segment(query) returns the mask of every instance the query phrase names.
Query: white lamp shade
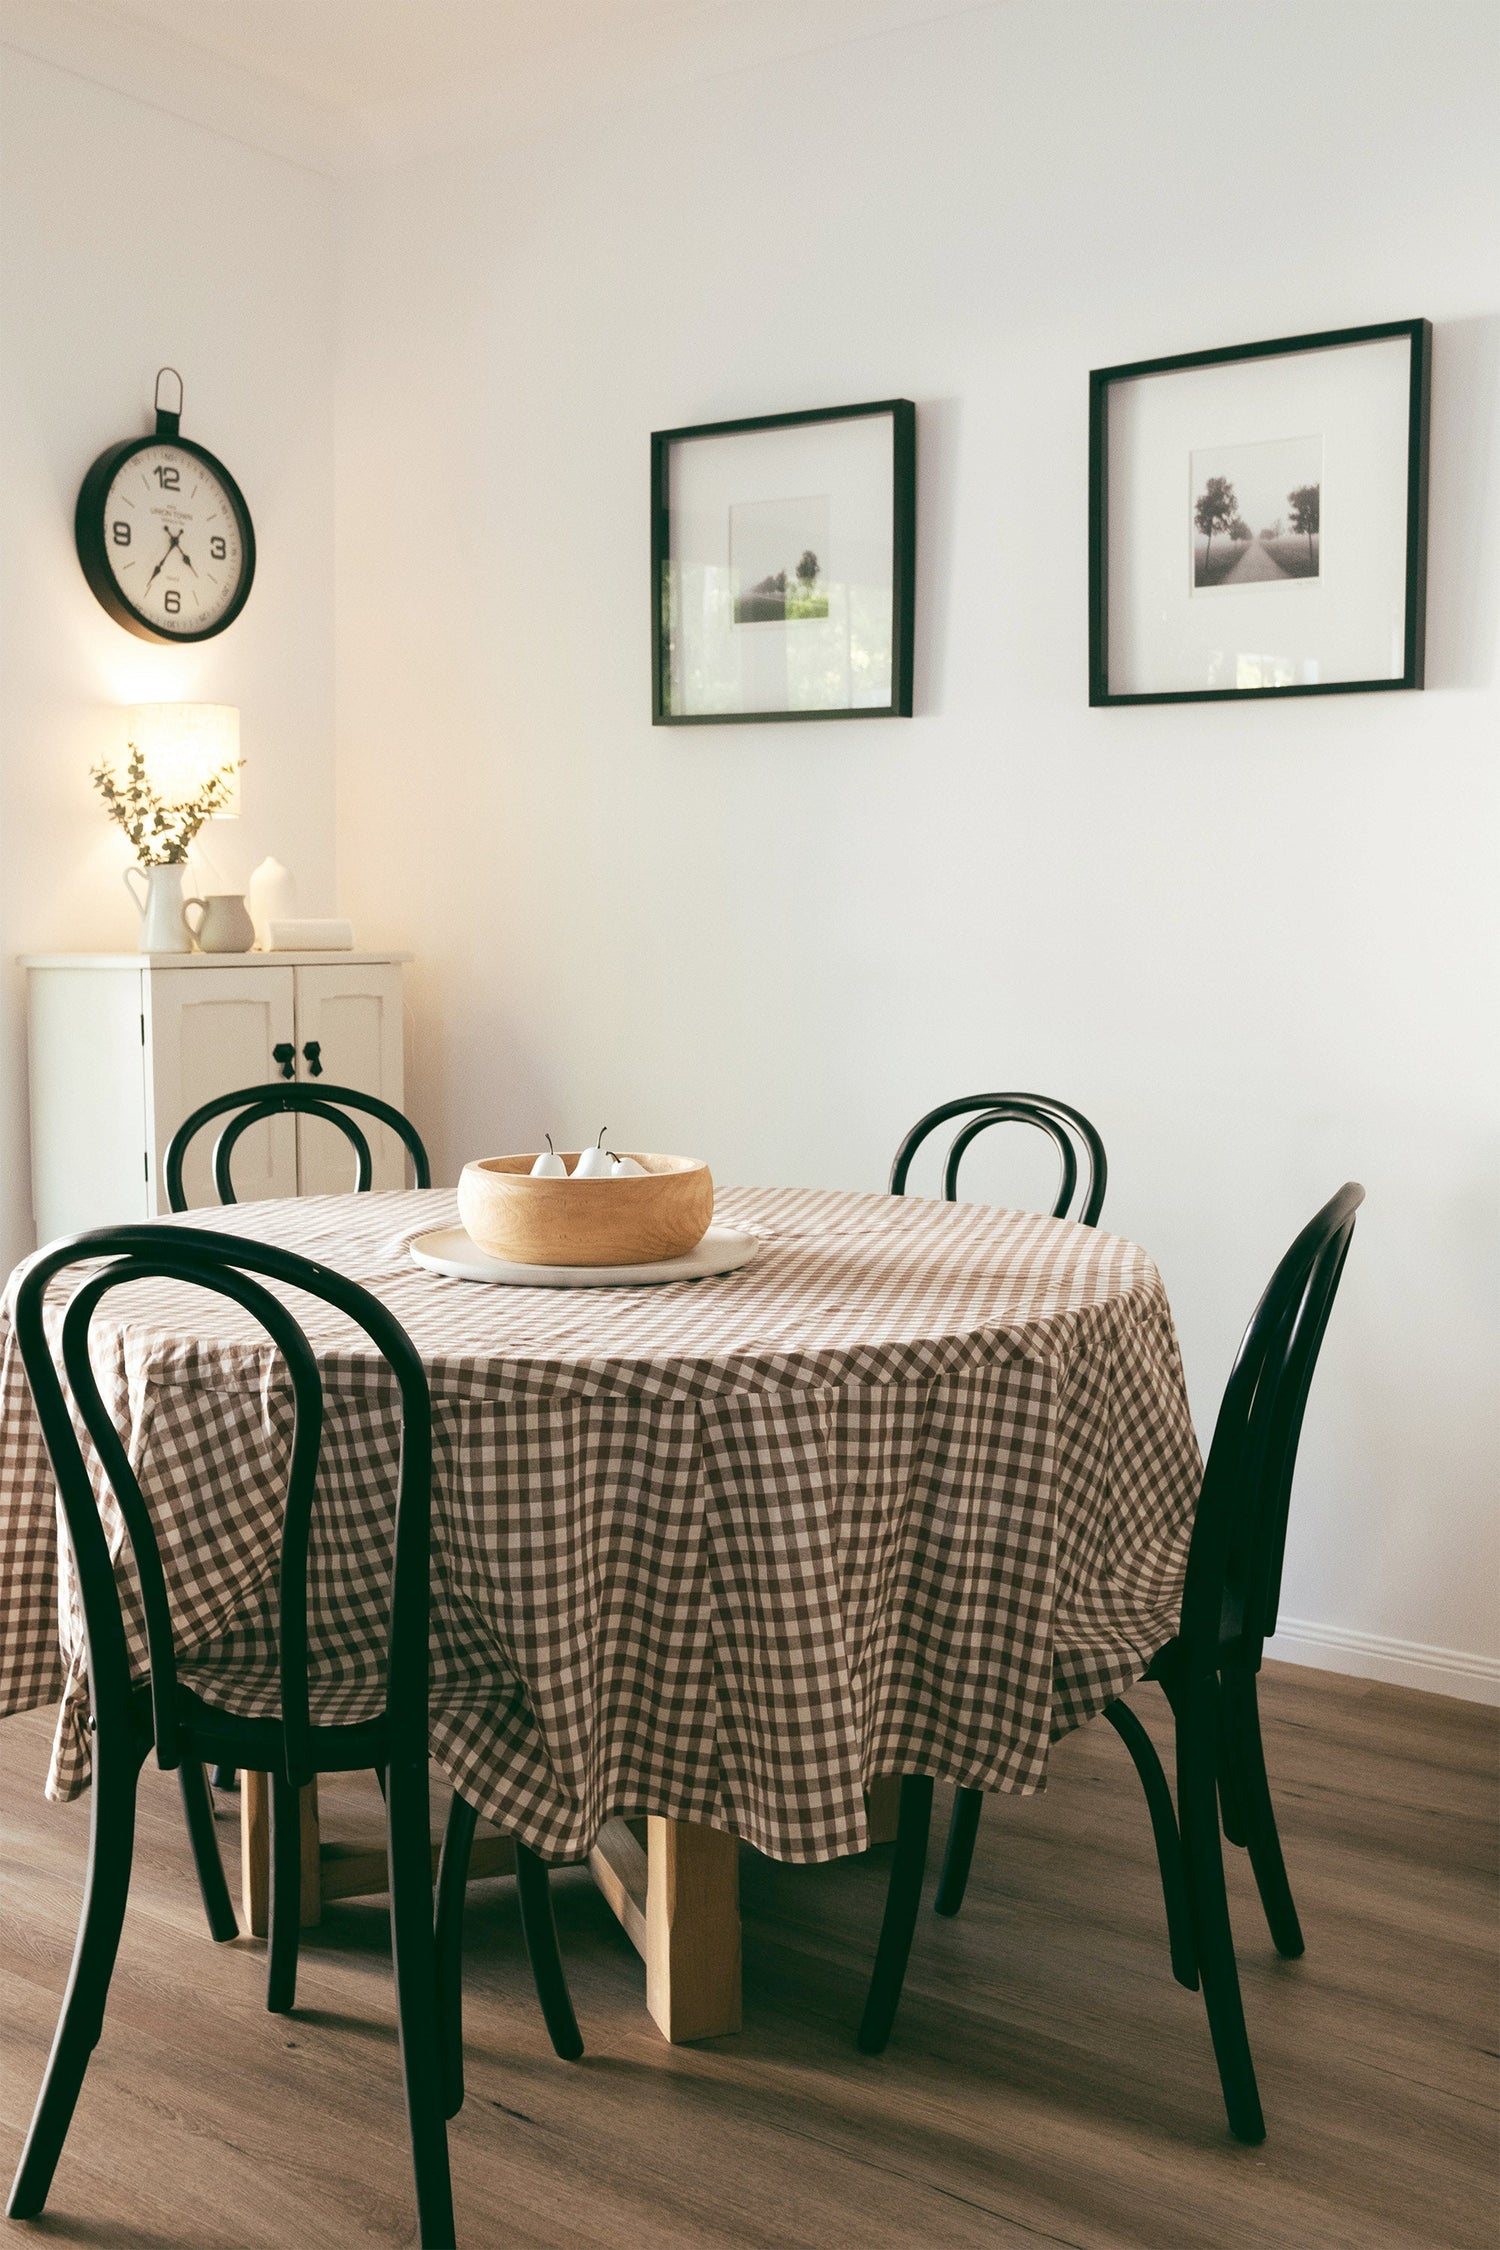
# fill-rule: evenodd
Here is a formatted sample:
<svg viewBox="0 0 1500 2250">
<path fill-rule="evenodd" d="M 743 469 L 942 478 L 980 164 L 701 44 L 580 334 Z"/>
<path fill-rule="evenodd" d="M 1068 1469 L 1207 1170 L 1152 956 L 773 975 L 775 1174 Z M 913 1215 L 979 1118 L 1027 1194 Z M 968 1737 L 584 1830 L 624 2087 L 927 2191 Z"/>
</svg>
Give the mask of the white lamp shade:
<svg viewBox="0 0 1500 2250">
<path fill-rule="evenodd" d="M 230 765 L 234 766 L 227 802 L 216 818 L 235 818 L 240 812 L 239 756 L 239 709 L 234 706 L 204 703 L 166 703 L 131 706 L 126 709 L 126 739 L 142 752 L 151 785 L 167 803 L 191 800 L 211 777 Z"/>
</svg>

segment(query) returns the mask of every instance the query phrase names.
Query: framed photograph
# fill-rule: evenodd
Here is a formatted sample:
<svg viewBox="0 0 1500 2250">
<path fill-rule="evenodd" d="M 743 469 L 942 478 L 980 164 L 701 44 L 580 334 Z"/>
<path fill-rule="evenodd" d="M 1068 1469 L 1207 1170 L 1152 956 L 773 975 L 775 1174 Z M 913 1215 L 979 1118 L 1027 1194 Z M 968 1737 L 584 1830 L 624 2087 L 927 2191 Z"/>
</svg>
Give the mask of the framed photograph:
<svg viewBox="0 0 1500 2250">
<path fill-rule="evenodd" d="M 915 575 L 915 408 L 909 400 L 890 401 L 709 424 L 652 434 L 652 608 L 653 718 L 657 725 L 911 716 Z"/>
<path fill-rule="evenodd" d="M 1093 705 L 1357 692 L 1422 686 L 1430 323 L 1414 320 L 1288 338 L 1095 370 L 1090 376 L 1090 701 Z"/>
</svg>

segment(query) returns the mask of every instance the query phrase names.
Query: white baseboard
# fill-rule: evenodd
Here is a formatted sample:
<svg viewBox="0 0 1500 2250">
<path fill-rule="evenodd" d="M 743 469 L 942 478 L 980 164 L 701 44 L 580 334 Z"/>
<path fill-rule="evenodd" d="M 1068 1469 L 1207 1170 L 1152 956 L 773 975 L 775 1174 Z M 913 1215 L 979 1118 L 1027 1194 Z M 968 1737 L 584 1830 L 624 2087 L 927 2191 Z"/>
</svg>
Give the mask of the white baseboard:
<svg viewBox="0 0 1500 2250">
<path fill-rule="evenodd" d="M 1283 1616 L 1277 1634 L 1265 1644 L 1265 1654 L 1273 1659 L 1493 1705 L 1500 1704 L 1500 1659 L 1296 1619 Z"/>
</svg>

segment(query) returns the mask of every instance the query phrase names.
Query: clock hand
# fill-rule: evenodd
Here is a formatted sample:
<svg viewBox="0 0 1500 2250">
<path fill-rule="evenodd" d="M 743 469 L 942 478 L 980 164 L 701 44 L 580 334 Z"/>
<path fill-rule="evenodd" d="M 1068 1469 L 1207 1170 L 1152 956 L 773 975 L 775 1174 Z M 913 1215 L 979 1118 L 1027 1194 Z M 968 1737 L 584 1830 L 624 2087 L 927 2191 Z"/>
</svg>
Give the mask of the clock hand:
<svg viewBox="0 0 1500 2250">
<path fill-rule="evenodd" d="M 171 552 L 171 539 L 169 534 L 169 543 L 166 550 L 150 575 L 142 592 L 148 591 L 155 578 L 163 568 Z"/>
<path fill-rule="evenodd" d="M 193 573 L 196 577 L 196 570 L 181 544 L 178 534 L 170 531 L 168 535 L 171 545 L 175 547 L 181 559 Z"/>
</svg>

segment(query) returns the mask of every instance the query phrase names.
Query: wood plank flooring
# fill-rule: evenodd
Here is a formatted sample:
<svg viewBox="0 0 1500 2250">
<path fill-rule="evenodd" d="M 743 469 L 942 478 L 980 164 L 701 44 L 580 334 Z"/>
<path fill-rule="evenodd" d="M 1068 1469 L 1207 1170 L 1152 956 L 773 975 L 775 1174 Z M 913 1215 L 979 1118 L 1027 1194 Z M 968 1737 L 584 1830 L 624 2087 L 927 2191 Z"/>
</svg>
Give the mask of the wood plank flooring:
<svg viewBox="0 0 1500 2250">
<path fill-rule="evenodd" d="M 1242 1854 L 1231 1855 L 1232 1904 L 1270 2139 L 1251 2151 L 1227 2138 L 1201 2003 L 1170 1980 L 1147 1818 L 1121 1744 L 1099 1724 L 1061 1744 L 1044 1797 L 987 1805 L 966 1911 L 953 1923 L 923 1913 L 897 2036 L 885 2058 L 860 2058 L 851 2045 L 882 1900 L 886 1856 L 798 1870 L 743 1854 L 745 2030 L 697 2048 L 669 2048 L 644 2016 L 642 1964 L 584 1870 L 556 1877 L 557 1913 L 588 2055 L 571 2067 L 553 2059 L 533 2004 L 510 1881 L 476 1885 L 468 1912 L 468 2103 L 451 2131 L 459 2237 L 466 2250 L 585 2250 L 626 2241 L 653 2250 L 1037 2250 L 1491 2250 L 1496 2239 L 1495 1714 L 1468 1705 L 1278 1665 L 1264 1686 L 1268 1757 L 1309 1953 L 1291 1965 L 1272 1954 Z M 132 1903 L 109 2013 L 45 2218 L 0 2239 L 128 2250 L 362 2250 L 414 2240 L 383 1902 L 338 1902 L 307 1940 L 296 2019 L 265 2013 L 263 1945 L 212 1946 L 204 1931 L 170 1777 L 148 1775 Z M 71 1950 L 89 1813 L 40 1799 L 51 1715 L 35 1713 L 0 1726 L 0 2176 L 8 2183 L 43 2065 Z M 325 1827 L 352 1835 L 379 1822 L 373 1783 L 325 1784 Z M 1164 1741 L 1154 1689 L 1134 1703 Z"/>
</svg>

